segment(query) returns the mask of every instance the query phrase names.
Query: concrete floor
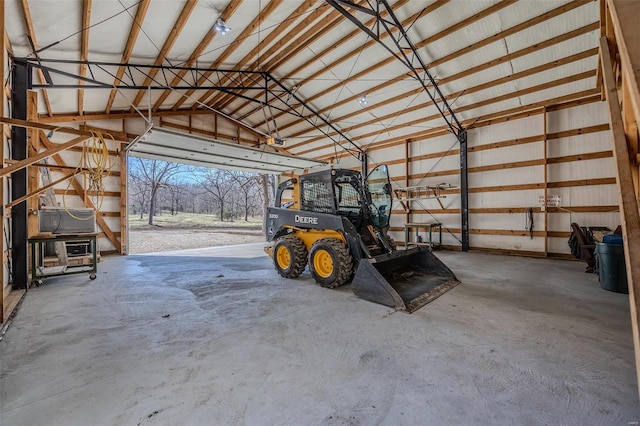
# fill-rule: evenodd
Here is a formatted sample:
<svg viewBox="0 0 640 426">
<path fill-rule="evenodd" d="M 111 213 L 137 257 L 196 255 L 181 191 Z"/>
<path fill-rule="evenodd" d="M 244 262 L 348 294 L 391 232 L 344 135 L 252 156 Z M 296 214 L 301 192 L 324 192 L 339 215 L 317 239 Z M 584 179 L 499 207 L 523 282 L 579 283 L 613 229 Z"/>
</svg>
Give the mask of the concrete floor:
<svg viewBox="0 0 640 426">
<path fill-rule="evenodd" d="M 43 287 L 31 289 L 0 346 L 1 425 L 272 425 L 559 424 L 637 424 L 640 418 L 627 295 L 600 290 L 596 275 L 585 274 L 582 262 L 510 257 L 478 253 L 438 252 L 463 283 L 411 316 L 356 298 L 347 286 L 333 291 L 314 286 L 308 272 L 296 280 L 281 280 L 258 244 L 103 259 L 95 282 L 84 275 L 47 279 Z"/>
</svg>

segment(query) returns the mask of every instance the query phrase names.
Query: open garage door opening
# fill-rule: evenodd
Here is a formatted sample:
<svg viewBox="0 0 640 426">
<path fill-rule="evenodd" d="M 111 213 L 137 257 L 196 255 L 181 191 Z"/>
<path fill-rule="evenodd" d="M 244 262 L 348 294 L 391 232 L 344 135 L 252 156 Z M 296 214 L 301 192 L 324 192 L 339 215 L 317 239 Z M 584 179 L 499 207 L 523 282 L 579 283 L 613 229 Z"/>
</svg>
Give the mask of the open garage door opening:
<svg viewBox="0 0 640 426">
<path fill-rule="evenodd" d="M 263 229 L 264 210 L 273 202 L 273 190 L 277 175 L 288 170 L 318 166 L 323 163 L 241 145 L 232 144 L 167 130 L 154 128 L 136 141 L 129 150 L 128 169 L 128 254 L 134 254 L 260 242 L 265 241 Z"/>
</svg>

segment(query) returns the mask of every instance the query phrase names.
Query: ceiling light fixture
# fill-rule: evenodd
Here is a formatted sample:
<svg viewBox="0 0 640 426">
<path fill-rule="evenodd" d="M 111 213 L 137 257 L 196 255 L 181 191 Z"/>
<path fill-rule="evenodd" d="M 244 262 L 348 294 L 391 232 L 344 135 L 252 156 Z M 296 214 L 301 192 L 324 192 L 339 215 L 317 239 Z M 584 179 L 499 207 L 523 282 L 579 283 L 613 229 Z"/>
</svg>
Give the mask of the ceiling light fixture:
<svg viewBox="0 0 640 426">
<path fill-rule="evenodd" d="M 231 31 L 231 28 L 227 26 L 224 20 L 220 16 L 216 21 L 213 27 L 214 30 L 218 32 L 223 36 L 227 34 L 227 33 Z"/>
<path fill-rule="evenodd" d="M 367 96 L 365 95 L 358 100 L 359 105 L 366 106 L 368 102 L 367 100 Z"/>
</svg>

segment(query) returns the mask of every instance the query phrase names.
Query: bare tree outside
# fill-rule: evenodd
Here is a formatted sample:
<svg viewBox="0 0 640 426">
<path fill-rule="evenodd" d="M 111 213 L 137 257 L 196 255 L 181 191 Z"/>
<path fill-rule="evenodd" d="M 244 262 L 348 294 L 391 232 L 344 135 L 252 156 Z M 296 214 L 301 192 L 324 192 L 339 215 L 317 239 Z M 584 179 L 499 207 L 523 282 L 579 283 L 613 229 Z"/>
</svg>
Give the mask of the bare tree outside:
<svg viewBox="0 0 640 426">
<path fill-rule="evenodd" d="M 230 195 L 236 188 L 234 177 L 230 171 L 226 170 L 210 169 L 206 169 L 199 179 L 200 185 L 204 192 L 205 192 L 211 196 L 217 205 L 219 210 L 219 217 L 220 221 L 225 221 L 225 208 L 230 201 Z M 232 213 L 231 211 L 227 218 L 231 218 Z"/>
<path fill-rule="evenodd" d="M 172 184 L 172 180 L 181 174 L 189 172 L 191 169 L 187 166 L 163 161 L 137 158 L 131 158 L 130 165 L 130 176 L 135 188 L 139 188 L 139 195 L 141 200 L 148 200 L 148 224 L 153 226 L 153 219 L 156 212 L 156 205 L 159 192 L 162 188 L 169 188 Z"/>
<path fill-rule="evenodd" d="M 210 169 L 135 158 L 129 160 L 129 185 L 130 239 L 131 253 L 141 253 L 174 249 L 209 247 L 219 245 L 258 242 L 264 241 L 264 210 L 272 203 L 275 177 L 271 175 L 261 175 L 249 172 Z"/>
<path fill-rule="evenodd" d="M 255 211 L 260 202 L 260 188 L 259 184 L 260 176 L 253 173 L 239 171 L 229 172 L 237 184 L 238 193 L 237 204 L 244 216 L 244 222 L 248 221 L 249 216 L 251 212 Z"/>
<path fill-rule="evenodd" d="M 274 178 L 272 175 L 265 174 L 261 174 L 258 179 L 260 184 L 260 195 L 262 199 L 262 214 L 264 219 L 266 215 L 267 210 L 271 203 L 271 199 L 275 198 L 275 194 L 272 194 L 271 188 L 273 188 Z M 266 223 L 263 219 L 263 222 L 262 231 L 266 236 Z"/>
</svg>

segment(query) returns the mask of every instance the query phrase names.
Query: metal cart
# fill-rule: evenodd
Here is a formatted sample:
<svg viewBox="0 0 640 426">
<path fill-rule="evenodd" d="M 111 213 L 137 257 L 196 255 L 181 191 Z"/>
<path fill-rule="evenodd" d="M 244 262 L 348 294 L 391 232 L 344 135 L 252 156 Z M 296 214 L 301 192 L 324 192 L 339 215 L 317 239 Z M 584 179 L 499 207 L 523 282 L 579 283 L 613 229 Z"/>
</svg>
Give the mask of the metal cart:
<svg viewBox="0 0 640 426">
<path fill-rule="evenodd" d="M 28 241 L 31 248 L 31 273 L 32 281 L 39 285 L 42 283 L 41 279 L 54 276 L 88 273 L 91 280 L 96 279 L 97 267 L 97 234 L 76 234 L 72 235 L 64 234 L 60 234 L 40 235 L 29 238 Z M 44 267 L 45 244 L 50 243 L 71 243 L 73 242 L 88 242 L 89 245 L 88 250 L 90 253 L 91 264 L 69 265 L 63 265 L 62 267 L 48 268 Z"/>
</svg>

